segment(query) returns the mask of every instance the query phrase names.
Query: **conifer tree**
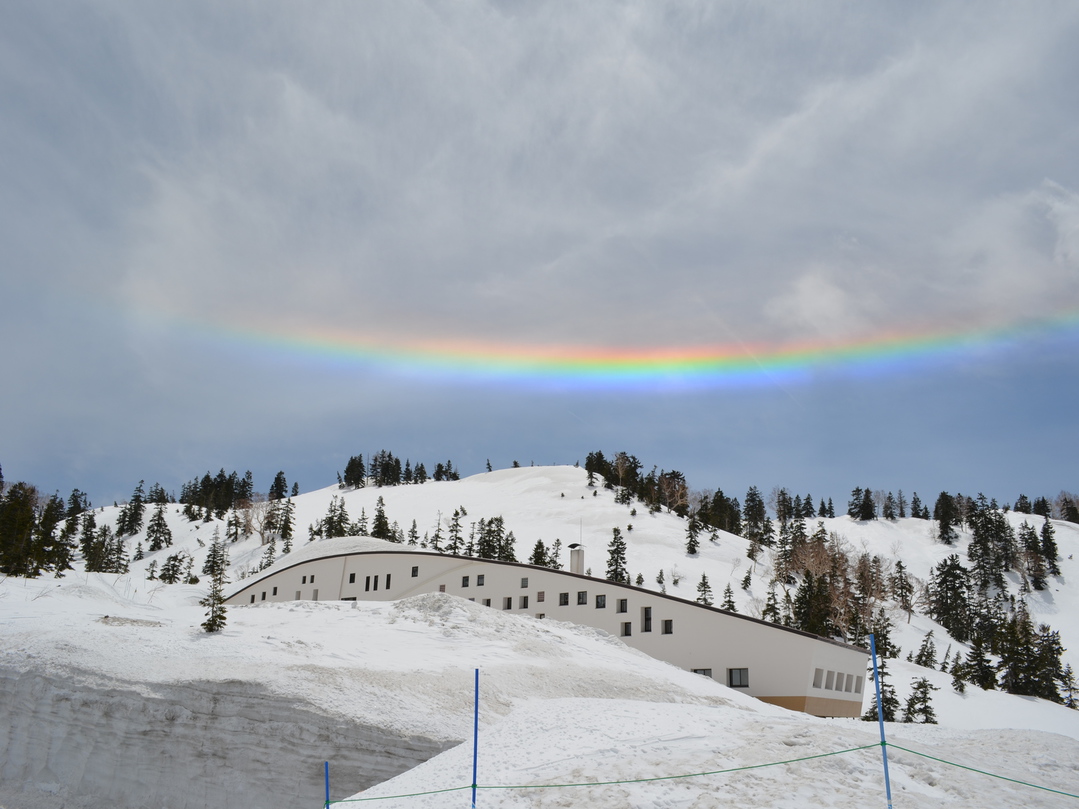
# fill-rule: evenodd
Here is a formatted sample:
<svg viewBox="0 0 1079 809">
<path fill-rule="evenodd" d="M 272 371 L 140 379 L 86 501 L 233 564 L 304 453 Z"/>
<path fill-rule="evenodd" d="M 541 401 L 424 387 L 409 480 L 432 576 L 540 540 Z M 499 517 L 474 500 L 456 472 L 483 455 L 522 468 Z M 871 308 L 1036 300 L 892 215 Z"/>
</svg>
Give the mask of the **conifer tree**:
<svg viewBox="0 0 1079 809">
<path fill-rule="evenodd" d="M 996 690 L 996 670 L 986 653 L 981 637 L 975 637 L 972 641 L 971 648 L 962 667 L 964 679 L 984 690 Z M 959 658 L 957 654 L 956 665 L 959 665 Z"/>
<path fill-rule="evenodd" d="M 696 601 L 706 606 L 713 606 L 713 595 L 712 590 L 707 578 L 706 574 L 702 573 L 701 578 L 697 586 L 697 591 L 698 595 Z"/>
<path fill-rule="evenodd" d="M 912 683 L 912 689 L 905 704 L 902 719 L 903 723 L 911 723 L 936 724 L 936 716 L 932 705 L 931 692 L 940 689 L 932 684 L 925 677 L 916 679 Z"/>
<path fill-rule="evenodd" d="M 149 551 L 154 552 L 172 545 L 173 538 L 164 516 L 164 506 L 159 504 L 156 508 L 147 526 L 146 538 L 149 544 Z"/>
<path fill-rule="evenodd" d="M 889 673 L 887 669 L 887 658 L 878 656 L 878 670 L 880 679 L 881 705 L 880 714 L 885 722 L 896 722 L 896 712 L 899 707 L 899 701 L 894 689 L 889 680 Z M 878 708 L 875 687 L 871 692 L 871 704 L 862 718 L 865 721 L 878 721 Z M 872 682 L 872 673 L 869 678 Z"/>
<path fill-rule="evenodd" d="M 747 571 L 741 582 L 741 589 L 748 592 L 752 584 L 752 570 L 747 568 Z"/>
<path fill-rule="evenodd" d="M 729 582 L 724 591 L 724 599 L 721 605 L 722 609 L 732 612 L 739 612 L 733 598 L 733 592 Z"/>
<path fill-rule="evenodd" d="M 213 633 L 222 630 L 226 623 L 226 610 L 224 602 L 224 586 L 227 581 L 224 568 L 220 568 L 211 576 L 209 593 L 200 601 L 200 605 L 207 608 L 206 619 L 202 624 L 203 629 L 208 633 Z M 225 553 L 221 547 L 221 555 Z M 220 545 L 219 540 L 215 544 Z"/>
<path fill-rule="evenodd" d="M 687 523 L 686 536 L 686 551 L 687 555 L 694 556 L 698 554 L 699 548 L 699 536 L 701 529 L 701 524 L 695 514 L 690 516 Z"/>
<path fill-rule="evenodd" d="M 542 539 L 537 539 L 528 563 L 535 566 L 547 566 L 547 549 Z"/>
<path fill-rule="evenodd" d="M 612 539 L 608 547 L 608 558 L 606 574 L 606 579 L 620 583 L 629 583 L 629 577 L 626 567 L 626 555 L 627 547 L 625 541 L 622 537 L 620 529 L 616 527 L 612 529 Z"/>
<path fill-rule="evenodd" d="M 1056 576 L 1060 576 L 1061 572 L 1059 566 L 1059 558 L 1057 545 L 1055 541 L 1055 531 L 1048 517 L 1045 516 L 1040 536 L 1041 540 L 1041 554 L 1044 559 L 1050 575 Z"/>
<path fill-rule="evenodd" d="M 777 624 L 781 622 L 781 617 L 778 602 L 775 582 L 772 582 L 769 586 L 764 607 L 761 614 L 762 619 Z"/>
<path fill-rule="evenodd" d="M 388 519 L 385 512 L 385 506 L 383 497 L 380 494 L 376 501 L 375 513 L 371 523 L 370 536 L 390 541 L 393 537 Z M 456 555 L 459 551 L 459 525 L 458 523 L 457 547 L 451 550 L 447 548 L 448 552 Z M 347 515 L 345 519 L 347 523 Z"/>
<path fill-rule="evenodd" d="M 917 665 L 930 668 L 936 668 L 936 647 L 933 638 L 933 632 L 931 629 L 926 635 L 912 661 Z"/>
</svg>

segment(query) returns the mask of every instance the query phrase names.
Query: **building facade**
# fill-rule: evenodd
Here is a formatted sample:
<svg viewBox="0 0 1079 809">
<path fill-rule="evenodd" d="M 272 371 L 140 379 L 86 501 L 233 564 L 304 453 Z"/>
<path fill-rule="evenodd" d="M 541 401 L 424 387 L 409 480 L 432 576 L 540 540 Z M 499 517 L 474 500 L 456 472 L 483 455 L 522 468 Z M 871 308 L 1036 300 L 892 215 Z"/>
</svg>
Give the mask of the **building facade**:
<svg viewBox="0 0 1079 809">
<path fill-rule="evenodd" d="M 651 656 L 715 679 L 769 703 L 819 716 L 860 716 L 868 655 L 863 649 L 672 596 L 583 575 L 580 551 L 574 553 L 570 572 L 521 564 L 426 552 L 374 539 L 348 537 L 309 544 L 267 570 L 233 585 L 226 603 L 232 606 L 296 600 L 395 600 L 424 593 L 443 592 L 512 613 L 576 623 L 601 629 Z"/>
</svg>

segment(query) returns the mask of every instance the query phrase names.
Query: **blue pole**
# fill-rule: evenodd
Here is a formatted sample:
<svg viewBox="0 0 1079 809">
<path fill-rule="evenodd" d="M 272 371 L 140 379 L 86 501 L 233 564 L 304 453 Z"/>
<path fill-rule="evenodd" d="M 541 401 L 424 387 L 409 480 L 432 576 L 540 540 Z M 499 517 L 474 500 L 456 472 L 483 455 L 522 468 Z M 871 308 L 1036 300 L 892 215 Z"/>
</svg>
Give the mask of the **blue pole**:
<svg viewBox="0 0 1079 809">
<path fill-rule="evenodd" d="M 476 809 L 476 766 L 479 755 L 479 669 L 476 669 L 476 693 L 475 708 L 473 714 L 473 809 Z"/>
<path fill-rule="evenodd" d="M 327 760 L 324 764 L 325 792 L 325 805 L 326 809 L 329 809 L 330 801 L 329 771 L 329 763 Z"/>
<path fill-rule="evenodd" d="M 884 773 L 886 789 L 887 809 L 892 809 L 892 801 L 887 752 L 887 744 L 885 736 L 881 688 L 874 634 L 869 635 L 873 665 L 876 700 Z"/>
</svg>

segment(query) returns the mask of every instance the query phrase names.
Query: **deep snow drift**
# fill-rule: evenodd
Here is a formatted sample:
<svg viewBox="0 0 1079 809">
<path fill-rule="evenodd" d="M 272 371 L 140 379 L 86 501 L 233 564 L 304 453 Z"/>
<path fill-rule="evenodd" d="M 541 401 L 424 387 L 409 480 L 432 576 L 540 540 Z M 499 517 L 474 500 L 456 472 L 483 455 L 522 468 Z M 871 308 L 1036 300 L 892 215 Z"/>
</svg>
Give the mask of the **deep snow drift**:
<svg viewBox="0 0 1079 809">
<path fill-rule="evenodd" d="M 69 572 L 63 579 L 0 581 L 0 807 L 98 807 L 320 806 L 323 760 L 331 761 L 334 800 L 371 786 L 361 798 L 458 787 L 471 783 L 473 671 L 481 669 L 480 785 L 547 784 L 641 779 L 765 764 L 871 745 L 870 749 L 739 773 L 626 785 L 480 792 L 481 806 L 884 806 L 882 771 L 875 724 L 820 720 L 770 707 L 709 680 L 653 660 L 594 630 L 504 613 L 446 596 L 425 596 L 394 603 L 291 603 L 229 608 L 227 628 L 217 636 L 202 633 L 204 587 L 146 581 L 146 565 L 183 549 L 200 566 L 217 523 L 190 523 L 171 505 L 166 513 L 175 544 L 134 564 L 125 577 Z M 628 543 L 628 568 L 652 589 L 662 568 L 669 593 L 692 599 L 701 573 L 707 573 L 717 597 L 729 582 L 740 611 L 758 614 L 770 571 L 765 558 L 753 570 L 748 592 L 738 586 L 750 567 L 744 539 L 722 534 L 692 558 L 684 553 L 685 521 L 616 504 L 613 491 L 588 488 L 583 469 L 539 466 L 489 473 L 461 481 L 343 492 L 334 487 L 297 497 L 296 555 L 304 552 L 307 526 L 324 516 L 332 497 L 342 497 L 352 519 L 373 516 L 376 498 L 384 497 L 387 516 L 407 530 L 415 518 L 421 537 L 464 505 L 468 522 L 500 515 L 517 537 L 517 557 L 526 560 L 536 539 L 584 542 L 592 574 L 602 576 L 612 527 L 620 527 Z M 970 688 L 964 696 L 951 691 L 950 676 L 895 659 L 890 670 L 901 701 L 915 676 L 926 676 L 941 689 L 932 698 L 941 726 L 889 726 L 889 741 L 935 757 L 1079 795 L 1079 713 L 1049 703 Z M 1075 806 L 1077 799 L 1014 784 L 892 749 L 895 806 Z M 934 563 L 953 551 L 965 558 L 965 537 L 955 549 L 936 544 L 924 520 L 858 524 L 845 517 L 824 521 L 854 549 L 901 559 L 923 581 Z M 1064 575 L 1030 599 L 1031 615 L 1061 631 L 1065 646 L 1076 643 L 1076 596 L 1066 584 L 1075 571 L 1076 526 L 1056 522 Z M 940 655 L 948 644 L 941 629 L 923 616 L 899 614 L 895 636 L 905 655 L 933 628 Z M 256 566 L 265 551 L 256 538 L 229 545 L 234 579 Z M 463 806 L 468 791 L 344 806 Z M 116 521 L 114 507 L 98 512 L 98 525 Z"/>
</svg>

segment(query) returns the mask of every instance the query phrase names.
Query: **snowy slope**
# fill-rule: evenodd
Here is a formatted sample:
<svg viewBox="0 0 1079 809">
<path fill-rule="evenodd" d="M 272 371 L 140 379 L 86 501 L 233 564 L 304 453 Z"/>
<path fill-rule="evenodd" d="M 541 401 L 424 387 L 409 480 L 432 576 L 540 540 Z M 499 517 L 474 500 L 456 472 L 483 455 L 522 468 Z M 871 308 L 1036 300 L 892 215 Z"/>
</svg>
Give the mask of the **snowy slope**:
<svg viewBox="0 0 1079 809">
<path fill-rule="evenodd" d="M 333 762 L 335 799 L 384 781 L 366 794 L 398 794 L 470 783 L 472 670 L 481 669 L 481 784 L 550 783 L 638 778 L 747 766 L 873 744 L 876 728 L 864 722 L 818 720 L 766 706 L 720 685 L 645 657 L 600 632 L 490 610 L 442 595 L 385 604 L 294 603 L 230 608 L 225 632 L 208 636 L 199 629 L 205 586 L 165 585 L 145 580 L 146 565 L 183 549 L 200 565 L 219 523 L 190 523 L 171 505 L 166 511 L 175 544 L 132 565 L 125 577 L 74 572 L 61 579 L 0 581 L 0 676 L 5 678 L 0 729 L 0 806 L 295 806 L 321 803 L 321 760 Z M 492 472 L 453 482 L 347 491 L 332 487 L 296 497 L 296 557 L 305 553 L 307 526 L 324 517 L 333 497 L 342 498 L 352 519 L 373 516 L 380 495 L 390 521 L 429 534 L 463 505 L 466 524 L 501 514 L 517 538 L 517 557 L 526 560 L 536 540 L 585 543 L 587 568 L 602 577 L 612 528 L 619 527 L 628 543 L 628 568 L 651 588 L 662 568 L 669 593 L 692 599 L 702 572 L 708 574 L 717 600 L 729 582 L 740 611 L 758 615 L 770 573 L 766 557 L 755 567 L 749 593 L 738 586 L 750 565 L 743 539 L 726 534 L 702 542 L 698 557 L 685 555 L 685 520 L 615 503 L 613 491 L 588 487 L 584 470 L 571 467 L 535 467 Z M 940 727 L 890 727 L 895 742 L 950 760 L 1077 793 L 1075 766 L 1079 713 L 1048 703 L 969 688 L 964 696 L 953 693 L 949 676 L 897 660 L 890 667 L 901 701 L 912 678 L 925 675 L 942 689 L 933 696 Z M 857 806 L 860 791 L 882 789 L 878 748 L 748 773 L 630 786 L 482 793 L 483 806 L 633 805 L 714 806 L 716 790 L 738 806 Z M 1073 806 L 1076 800 L 1013 785 L 896 752 L 896 788 L 912 806 L 964 805 L 991 797 L 994 805 Z M 952 552 L 965 559 L 966 536 L 954 549 L 935 543 L 925 520 L 859 523 L 844 517 L 824 522 L 856 550 L 903 560 L 912 574 L 925 580 L 935 562 Z M 1046 593 L 1030 596 L 1032 615 L 1060 630 L 1066 647 L 1077 637 L 1075 595 L 1065 583 L 1075 576 L 1076 525 L 1056 524 L 1064 575 Z M 926 618 L 898 613 L 895 637 L 906 655 L 933 628 L 941 655 L 947 645 L 943 631 Z M 264 549 L 255 537 L 229 546 L 234 580 L 260 562 Z M 98 525 L 115 522 L 115 507 L 97 512 Z M 378 805 L 463 805 L 459 793 L 453 801 Z M 1064 658 L 1079 667 L 1079 655 L 1071 649 Z"/>
</svg>

